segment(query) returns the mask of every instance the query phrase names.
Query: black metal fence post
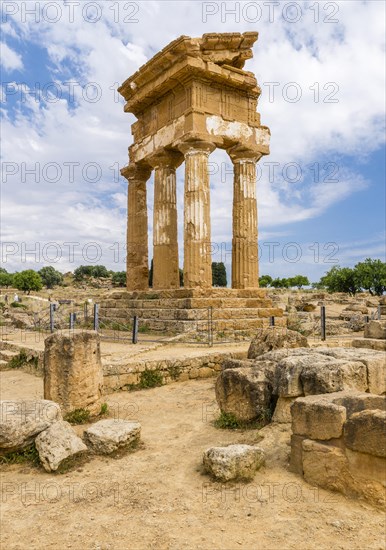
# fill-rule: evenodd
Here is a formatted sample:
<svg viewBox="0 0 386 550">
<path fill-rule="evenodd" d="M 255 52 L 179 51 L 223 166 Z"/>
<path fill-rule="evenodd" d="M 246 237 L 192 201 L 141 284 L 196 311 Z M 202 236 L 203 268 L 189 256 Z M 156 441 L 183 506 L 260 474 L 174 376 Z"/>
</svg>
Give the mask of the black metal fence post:
<svg viewBox="0 0 386 550">
<path fill-rule="evenodd" d="M 270 316 L 270 320 L 269 325 L 271 326 L 275 326 L 275 318 L 274 316 Z"/>
<path fill-rule="evenodd" d="M 99 327 L 99 306 L 98 304 L 94 304 L 94 314 L 93 325 L 93 329 L 96 331 L 98 331 Z"/>
<path fill-rule="evenodd" d="M 321 306 L 321 340 L 325 341 L 326 339 L 326 315 L 325 306 Z"/>
<path fill-rule="evenodd" d="M 132 341 L 133 344 L 137 344 L 138 340 L 138 317 L 136 316 L 134 316 L 133 321 Z"/>
<path fill-rule="evenodd" d="M 55 324 L 54 321 L 54 313 L 56 309 L 56 305 L 51 303 L 49 307 L 50 307 L 50 332 L 53 333 L 54 331 Z"/>
</svg>

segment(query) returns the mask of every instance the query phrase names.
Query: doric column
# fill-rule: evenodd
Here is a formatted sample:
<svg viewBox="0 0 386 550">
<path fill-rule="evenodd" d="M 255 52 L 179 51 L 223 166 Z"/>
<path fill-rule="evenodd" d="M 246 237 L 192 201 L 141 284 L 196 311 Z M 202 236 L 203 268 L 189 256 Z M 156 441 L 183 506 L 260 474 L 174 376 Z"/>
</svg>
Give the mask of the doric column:
<svg viewBox="0 0 386 550">
<path fill-rule="evenodd" d="M 164 151 L 163 153 L 148 160 L 155 170 L 154 179 L 154 204 L 153 227 L 153 289 L 164 289 L 179 288 L 179 273 L 178 250 L 177 223 L 176 182 L 176 168 L 183 160 L 182 154 Z"/>
<path fill-rule="evenodd" d="M 211 255 L 210 193 L 210 186 L 208 168 L 208 157 L 215 147 L 212 143 L 201 141 L 183 143 L 178 148 L 184 153 L 185 159 L 184 215 L 184 287 L 189 288 L 201 287 L 207 288 L 212 286 Z"/>
<path fill-rule="evenodd" d="M 148 260 L 148 228 L 146 190 L 146 185 L 151 173 L 151 168 L 131 164 L 121 170 L 121 174 L 128 180 L 128 213 L 127 236 L 127 286 L 128 290 L 144 290 L 148 289 L 148 279 L 149 275 Z"/>
<path fill-rule="evenodd" d="M 256 186 L 256 162 L 262 157 L 258 153 L 235 147 L 229 151 L 234 167 L 233 219 L 232 224 L 233 229 L 232 244 L 232 288 L 258 288 L 258 244 Z"/>
</svg>

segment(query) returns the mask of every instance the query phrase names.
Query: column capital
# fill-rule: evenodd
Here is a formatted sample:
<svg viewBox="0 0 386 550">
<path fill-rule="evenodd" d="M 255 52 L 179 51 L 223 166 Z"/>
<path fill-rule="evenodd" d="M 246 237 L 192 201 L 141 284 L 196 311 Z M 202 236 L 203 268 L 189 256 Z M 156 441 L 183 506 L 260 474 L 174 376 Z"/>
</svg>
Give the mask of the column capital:
<svg viewBox="0 0 386 550">
<path fill-rule="evenodd" d="M 216 149 L 216 145 L 211 142 L 206 141 L 202 140 L 198 140 L 192 141 L 181 142 L 177 147 L 185 156 L 204 153 L 208 155 Z"/>
<path fill-rule="evenodd" d="M 171 169 L 175 169 L 183 163 L 184 159 L 183 155 L 179 151 L 163 149 L 163 150 L 147 158 L 146 160 L 151 167 L 155 169 L 159 167 L 166 167 Z"/>
<path fill-rule="evenodd" d="M 122 176 L 126 178 L 129 182 L 132 180 L 139 180 L 146 181 L 150 178 L 151 172 L 151 167 L 145 164 L 138 164 L 130 163 L 130 164 L 122 168 L 120 172 Z"/>
<path fill-rule="evenodd" d="M 259 161 L 262 156 L 263 156 L 261 152 L 255 149 L 244 146 L 240 144 L 233 147 L 227 150 L 229 156 L 234 164 L 241 162 L 253 162 L 255 163 Z"/>
</svg>

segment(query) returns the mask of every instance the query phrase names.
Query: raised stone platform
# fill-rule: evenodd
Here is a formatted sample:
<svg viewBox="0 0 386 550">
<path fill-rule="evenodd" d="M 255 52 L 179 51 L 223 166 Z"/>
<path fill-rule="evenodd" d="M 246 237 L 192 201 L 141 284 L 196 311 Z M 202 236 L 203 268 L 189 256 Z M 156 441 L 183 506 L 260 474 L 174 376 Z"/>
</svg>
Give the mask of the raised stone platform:
<svg viewBox="0 0 386 550">
<path fill-rule="evenodd" d="M 182 288 L 177 290 L 143 291 L 128 292 L 124 291 L 116 291 L 100 304 L 100 317 L 103 322 L 127 324 L 131 322 L 134 316 L 138 316 L 140 325 L 146 326 L 149 331 L 176 333 L 206 330 L 211 322 L 213 332 L 231 332 L 250 334 L 257 328 L 269 325 L 270 317 L 275 317 L 275 326 L 285 326 L 286 322 L 282 309 L 274 307 L 265 289 L 233 289 L 223 288 L 201 289 L 186 289 Z"/>
</svg>

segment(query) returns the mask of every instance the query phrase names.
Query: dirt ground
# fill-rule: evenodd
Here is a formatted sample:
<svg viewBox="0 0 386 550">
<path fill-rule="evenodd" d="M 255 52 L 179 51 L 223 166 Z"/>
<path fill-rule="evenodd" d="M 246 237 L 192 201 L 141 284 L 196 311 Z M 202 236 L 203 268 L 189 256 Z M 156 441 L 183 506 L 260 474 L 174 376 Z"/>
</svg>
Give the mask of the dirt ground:
<svg viewBox="0 0 386 550">
<path fill-rule="evenodd" d="M 385 545 L 385 514 L 363 502 L 350 500 L 341 495 L 312 487 L 286 469 L 289 450 L 289 429 L 284 425 L 268 426 L 262 430 L 234 431 L 216 429 L 211 423 L 218 413 L 214 395 L 214 379 L 178 383 L 139 392 L 119 392 L 107 396 L 111 416 L 139 420 L 142 425 L 143 446 L 131 454 L 116 459 L 95 457 L 73 471 L 57 476 L 26 465 L 1 466 L 1 550 L 63 549 L 86 550 L 166 549 L 170 550 L 193 549 L 265 549 L 383 549 Z M 266 466 L 259 471 L 252 483 L 227 485 L 211 481 L 201 470 L 201 454 L 208 446 L 236 443 L 256 443 L 267 451 Z M 42 396 L 42 380 L 23 372 L 5 371 L 0 374 L 1 398 L 36 398 Z M 75 427 L 80 435 L 85 426 Z"/>
</svg>

